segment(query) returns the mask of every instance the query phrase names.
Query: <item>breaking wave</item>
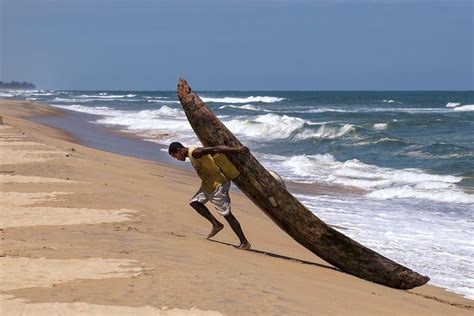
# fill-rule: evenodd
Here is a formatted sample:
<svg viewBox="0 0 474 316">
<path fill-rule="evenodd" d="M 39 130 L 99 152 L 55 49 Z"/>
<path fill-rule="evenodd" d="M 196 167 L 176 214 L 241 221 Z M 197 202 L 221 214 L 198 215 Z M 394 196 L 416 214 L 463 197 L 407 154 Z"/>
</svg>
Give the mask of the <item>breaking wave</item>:
<svg viewBox="0 0 474 316">
<path fill-rule="evenodd" d="M 355 159 L 339 162 L 331 154 L 321 155 L 299 155 L 288 158 L 277 156 L 263 156 L 272 162 L 274 169 L 282 173 L 285 177 L 296 181 L 329 183 L 360 188 L 368 191 L 366 196 L 377 199 L 390 199 L 399 198 L 420 199 L 451 203 L 470 204 L 474 203 L 474 195 L 466 193 L 457 185 L 463 178 L 458 176 L 429 174 L 422 170 L 412 168 L 408 169 L 401 169 L 385 168 L 367 164 Z"/>
<path fill-rule="evenodd" d="M 244 110 L 253 111 L 266 111 L 261 109 L 260 108 L 255 106 L 251 104 L 247 104 L 240 106 L 238 106 L 230 104 L 231 105 L 224 105 L 219 107 L 219 109 L 224 109 L 228 108 Z"/>
<path fill-rule="evenodd" d="M 388 124 L 386 123 L 375 123 L 373 127 L 376 130 L 383 130 L 388 128 Z"/>
<path fill-rule="evenodd" d="M 180 103 L 180 101 L 172 100 L 156 99 L 150 99 L 146 101 L 149 103 Z"/>
<path fill-rule="evenodd" d="M 452 110 L 457 111 L 474 111 L 474 104 L 470 104 L 472 105 L 465 105 L 456 107 Z"/>
<path fill-rule="evenodd" d="M 263 138 L 268 139 L 284 139 L 301 140 L 315 138 L 323 138 L 332 139 L 341 137 L 354 131 L 354 126 L 350 124 L 340 125 L 332 125 L 328 124 L 311 122 L 297 117 L 293 117 L 285 115 L 279 115 L 271 113 L 271 114 L 260 115 L 250 119 L 234 119 L 224 122 L 227 127 L 233 132 L 237 134 L 259 139 Z"/>
<path fill-rule="evenodd" d="M 201 98 L 204 102 L 225 103 L 249 103 L 253 102 L 272 103 L 278 102 L 286 99 L 284 98 L 268 96 L 250 96 L 245 98 L 231 97 L 214 98 L 210 97 L 201 97 Z"/>
<path fill-rule="evenodd" d="M 76 97 L 79 98 L 83 98 L 106 99 L 114 99 L 129 98 L 136 97 L 136 94 L 118 95 L 109 95 L 106 93 L 101 93 L 97 95 L 88 95 L 84 94 Z"/>
</svg>

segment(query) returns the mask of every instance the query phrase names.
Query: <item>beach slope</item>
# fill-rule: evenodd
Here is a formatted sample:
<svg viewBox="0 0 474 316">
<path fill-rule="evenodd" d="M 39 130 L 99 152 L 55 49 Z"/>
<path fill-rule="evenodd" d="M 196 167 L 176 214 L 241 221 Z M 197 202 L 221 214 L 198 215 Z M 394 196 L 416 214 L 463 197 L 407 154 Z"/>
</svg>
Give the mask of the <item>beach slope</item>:
<svg viewBox="0 0 474 316">
<path fill-rule="evenodd" d="M 397 290 L 368 282 L 338 271 L 292 240 L 264 215 L 243 195 L 232 193 L 233 209 L 253 246 L 252 251 L 239 251 L 232 246 L 239 242 L 228 226 L 211 241 L 204 238 L 211 228 L 187 203 L 199 186 L 199 180 L 191 171 L 164 164 L 114 154 L 83 146 L 71 135 L 33 122 L 29 119 L 41 115 L 67 115 L 63 111 L 40 104 L 23 101 L 0 101 L 0 114 L 5 122 L 0 127 L 0 243 L 0 313 L 7 315 L 30 315 L 70 313 L 99 314 L 167 315 L 180 314 L 198 315 L 241 314 L 399 315 L 470 315 L 473 311 L 473 302 L 434 286 L 426 285 L 411 291 Z"/>
</svg>

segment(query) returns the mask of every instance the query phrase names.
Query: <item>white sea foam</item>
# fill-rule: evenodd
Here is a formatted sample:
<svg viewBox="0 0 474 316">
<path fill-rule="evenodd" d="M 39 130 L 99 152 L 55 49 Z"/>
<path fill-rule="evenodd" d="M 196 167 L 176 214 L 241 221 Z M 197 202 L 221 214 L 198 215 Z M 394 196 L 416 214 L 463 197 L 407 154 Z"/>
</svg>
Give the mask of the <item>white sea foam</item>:
<svg viewBox="0 0 474 316">
<path fill-rule="evenodd" d="M 254 111 L 262 111 L 262 109 L 251 104 L 247 104 L 240 106 L 238 106 L 230 104 L 231 105 L 224 105 L 219 107 L 219 109 L 224 109 L 229 108 L 245 110 Z"/>
<path fill-rule="evenodd" d="M 304 126 L 305 120 L 296 117 L 292 117 L 284 115 L 282 116 L 274 114 L 258 115 L 257 117 L 250 119 L 235 119 L 224 122 L 227 127 L 234 133 L 254 138 L 281 139 L 288 138 L 294 132 Z"/>
<path fill-rule="evenodd" d="M 87 98 L 100 99 L 114 99 L 129 98 L 137 96 L 135 94 L 119 95 L 109 95 L 105 93 L 101 93 L 97 95 L 88 95 L 84 94 L 77 97 L 80 98 L 84 98 L 89 99 Z"/>
<path fill-rule="evenodd" d="M 385 103 L 395 103 L 396 101 L 391 99 L 387 99 L 382 101 Z"/>
<path fill-rule="evenodd" d="M 368 197 L 379 199 L 407 198 L 414 199 L 421 199 L 442 202 L 469 204 L 474 204 L 474 194 L 466 193 L 455 184 L 461 181 L 463 177 L 430 174 L 418 169 L 396 169 L 379 167 L 367 164 L 355 159 L 339 162 L 330 154 L 323 155 L 299 155 L 288 158 L 266 155 L 262 158 L 272 165 L 273 169 L 282 173 L 286 178 L 298 181 L 311 181 L 358 187 L 368 191 Z"/>
<path fill-rule="evenodd" d="M 304 111 L 296 111 L 294 112 L 305 113 L 316 113 L 333 112 L 338 112 L 342 113 L 351 112 L 357 112 L 357 110 L 344 109 L 332 108 L 319 108 L 317 109 L 312 109 Z"/>
<path fill-rule="evenodd" d="M 271 113 L 270 114 L 260 115 L 250 118 L 236 118 L 223 122 L 232 132 L 240 136 L 245 136 L 249 138 L 259 139 L 263 138 L 268 139 L 284 139 L 301 140 L 314 138 L 318 139 L 322 138 L 331 139 L 339 138 L 352 133 L 356 130 L 352 124 L 336 125 L 313 122 L 296 117 Z M 310 126 L 321 125 L 317 130 Z"/>
<path fill-rule="evenodd" d="M 158 109 L 152 110 L 131 111 L 119 110 L 110 107 L 102 106 L 86 106 L 79 104 L 73 104 L 69 105 L 61 104 L 55 104 L 53 106 L 79 112 L 103 116 L 102 118 L 97 119 L 96 123 L 100 124 L 121 126 L 125 128 L 124 131 L 136 133 L 150 141 L 155 141 L 161 143 L 167 143 L 172 139 L 179 137 L 184 143 L 190 143 L 195 144 L 197 140 L 188 122 L 184 113 L 181 109 L 174 108 L 164 105 Z"/>
<path fill-rule="evenodd" d="M 402 153 L 401 155 L 406 156 L 424 159 L 451 159 L 456 158 L 473 156 L 473 154 L 465 152 L 466 153 L 460 153 L 440 154 L 432 154 L 428 153 L 418 150 L 412 150 L 414 151 L 410 151 Z"/>
<path fill-rule="evenodd" d="M 172 100 L 155 99 L 148 99 L 147 102 L 150 103 L 180 103 L 180 101 Z"/>
<path fill-rule="evenodd" d="M 388 124 L 386 123 L 378 123 L 374 124 L 374 129 L 377 130 L 383 130 L 388 128 Z"/>
<path fill-rule="evenodd" d="M 474 111 L 474 104 L 470 105 L 465 105 L 456 107 L 452 110 L 457 111 Z"/>
<path fill-rule="evenodd" d="M 460 105 L 462 103 L 450 102 L 446 104 L 446 107 L 456 107 Z"/>
<path fill-rule="evenodd" d="M 50 96 L 54 94 L 45 90 L 13 90 L 7 89 L 5 90 L 1 90 L 0 93 L 0 97 L 20 97 L 39 96 Z"/>
<path fill-rule="evenodd" d="M 116 125 L 125 126 L 128 130 L 141 132 L 150 130 L 161 133 L 171 133 L 175 134 L 178 132 L 180 133 L 191 132 L 192 130 L 186 119 L 183 111 L 165 105 L 156 110 L 128 111 L 122 111 L 117 115 L 108 115 L 98 120 L 97 123 L 111 125 Z"/>
<path fill-rule="evenodd" d="M 393 112 L 412 113 L 445 113 L 449 111 L 448 109 L 442 108 L 408 108 L 400 107 L 398 108 L 365 108 L 361 111 L 359 112 Z"/>
<path fill-rule="evenodd" d="M 366 140 L 362 141 L 358 141 L 348 145 L 347 146 L 355 147 L 360 146 L 372 145 L 387 142 L 400 142 L 400 140 L 398 139 L 384 137 L 375 141 L 371 140 L 367 141 Z"/>
<path fill-rule="evenodd" d="M 97 115 L 109 115 L 107 116 L 114 115 L 120 115 L 122 112 L 109 107 L 103 106 L 95 106 L 93 107 L 89 106 L 85 106 L 78 104 L 65 105 L 59 104 L 54 104 L 53 106 L 73 111 Z"/>
<path fill-rule="evenodd" d="M 415 187 L 407 185 L 407 186 L 392 188 L 380 189 L 372 192 L 368 194 L 369 197 L 381 199 L 404 198 L 414 198 L 419 199 L 434 200 L 439 202 L 454 203 L 461 203 L 470 204 L 474 203 L 474 196 L 466 193 L 460 190 L 453 190 L 453 187 L 449 190 L 428 189 Z M 433 187 L 437 187 L 434 184 Z"/>
<path fill-rule="evenodd" d="M 432 284 L 444 287 L 452 291 L 474 298 L 474 267 L 471 262 L 474 255 L 474 246 L 471 235 L 474 228 L 474 223 L 472 215 L 474 211 L 474 205 L 454 205 L 450 203 L 434 202 L 424 203 L 417 199 L 405 199 L 392 202 L 359 195 L 345 195 L 335 196 L 313 196 L 297 195 L 297 197 L 319 217 L 327 223 L 347 227 L 344 233 L 366 246 L 396 261 L 409 267 L 422 274 L 430 276 Z M 434 260 L 437 264 L 433 265 Z"/>
<path fill-rule="evenodd" d="M 226 103 L 248 103 L 252 102 L 273 103 L 278 102 L 286 99 L 284 98 L 268 96 L 250 96 L 248 97 L 243 98 L 233 97 L 224 97 L 220 98 L 206 97 L 201 97 L 201 99 L 205 102 Z"/>
<path fill-rule="evenodd" d="M 81 99 L 75 98 L 69 98 L 55 97 L 53 100 L 53 102 L 73 103 L 84 103 L 96 101 L 98 99 L 91 99 L 79 98 Z M 112 101 L 114 100 L 110 100 L 105 99 L 101 101 Z"/>
<path fill-rule="evenodd" d="M 319 139 L 333 139 L 340 138 L 351 133 L 355 132 L 355 127 L 351 124 L 345 124 L 341 126 L 331 126 L 323 123 L 317 131 L 308 130 L 308 129 L 303 130 L 295 135 L 293 139 L 310 139 L 314 138 Z"/>
<path fill-rule="evenodd" d="M 279 112 L 284 113 L 323 113 L 328 112 L 351 113 L 360 113 L 383 112 L 390 112 L 413 113 L 448 113 L 452 110 L 445 108 L 417 108 L 399 107 L 395 108 L 391 107 L 382 107 L 378 108 L 368 107 L 357 107 L 353 108 L 343 108 L 345 109 L 337 108 L 320 108 L 304 110 L 284 110 Z"/>
</svg>

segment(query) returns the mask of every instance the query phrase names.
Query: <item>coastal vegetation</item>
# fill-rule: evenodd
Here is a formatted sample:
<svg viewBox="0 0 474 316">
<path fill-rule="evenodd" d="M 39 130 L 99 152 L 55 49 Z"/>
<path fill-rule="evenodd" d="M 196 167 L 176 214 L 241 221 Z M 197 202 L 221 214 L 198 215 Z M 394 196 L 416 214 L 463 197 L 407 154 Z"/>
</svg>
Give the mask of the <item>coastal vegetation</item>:
<svg viewBox="0 0 474 316">
<path fill-rule="evenodd" d="M 30 83 L 24 81 L 24 82 L 15 81 L 7 82 L 0 81 L 0 89 L 4 89 L 23 90 L 29 90 L 36 89 L 36 87 L 34 84 Z"/>
</svg>

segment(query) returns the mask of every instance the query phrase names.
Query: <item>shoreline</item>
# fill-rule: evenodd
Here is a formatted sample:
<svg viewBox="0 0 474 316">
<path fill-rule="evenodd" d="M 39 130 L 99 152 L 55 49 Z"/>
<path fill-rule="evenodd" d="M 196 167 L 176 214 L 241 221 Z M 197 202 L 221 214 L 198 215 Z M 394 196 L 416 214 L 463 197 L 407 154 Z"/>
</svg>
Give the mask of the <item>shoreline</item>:
<svg viewBox="0 0 474 316">
<path fill-rule="evenodd" d="M 236 214 L 251 237 L 254 251 L 242 252 L 229 247 L 237 239 L 227 228 L 212 242 L 203 239 L 209 226 L 189 209 L 186 202 L 200 184 L 192 172 L 161 162 L 143 160 L 89 148 L 77 143 L 77 139 L 56 129 L 32 122 L 37 115 L 57 115 L 61 110 L 29 102 L 0 100 L 0 109 L 4 122 L 22 130 L 29 141 L 58 148 L 66 154 L 57 160 L 20 164 L 0 165 L 1 171 L 15 171 L 10 175 L 67 178 L 71 181 L 91 183 L 84 188 L 77 184 L 50 183 L 46 189 L 59 192 L 63 190 L 72 191 L 65 200 L 46 200 L 39 203 L 46 206 L 55 205 L 98 208 L 127 209 L 134 210 L 126 221 L 95 224 L 13 226 L 5 228 L 3 232 L 7 247 L 6 258 L 42 258 L 68 260 L 93 256 L 137 260 L 145 265 L 138 276 L 119 280 L 100 279 L 95 281 L 85 277 L 77 291 L 74 284 L 58 282 L 56 288 L 21 288 L 0 292 L 27 299 L 31 302 L 83 302 L 102 305 L 122 305 L 135 307 L 152 306 L 159 308 L 165 306 L 189 309 L 193 305 L 202 310 L 218 311 L 227 314 L 234 314 L 243 309 L 249 312 L 258 307 L 257 313 L 278 313 L 307 314 L 317 310 L 326 314 L 349 313 L 374 314 L 385 312 L 431 314 L 469 314 L 474 302 L 430 284 L 411 291 L 398 291 L 367 282 L 334 270 L 283 233 L 242 195 L 232 195 Z M 3 185 L 3 192 L 40 192 L 46 188 L 44 184 L 14 182 Z M 109 289 L 112 296 L 123 301 L 114 301 L 105 295 L 93 296 L 100 289 Z M 127 293 L 129 283 L 133 285 L 133 298 L 127 298 Z M 153 287 L 157 280 L 173 283 L 164 285 Z M 152 296 L 144 293 L 148 290 L 159 296 L 155 303 Z M 34 151 L 33 144 L 26 144 L 21 146 Z M 221 299 L 212 293 L 226 293 Z M 106 244 L 93 244 L 98 238 Z M 19 117 L 26 114 L 32 115 L 25 120 Z M 40 235 L 45 242 L 37 241 Z M 197 286 L 201 293 L 194 293 Z M 59 226 L 65 229 L 58 231 Z"/>
<path fill-rule="evenodd" d="M 62 131 L 69 135 L 73 135 L 74 141 L 82 145 L 105 151 L 146 160 L 168 164 L 186 170 L 194 171 L 191 165 L 171 159 L 167 153 L 167 146 L 160 143 L 145 140 L 135 133 L 124 131 L 117 127 L 107 126 L 94 124 L 87 119 L 96 120 L 101 115 L 96 115 L 76 112 L 67 109 L 59 108 L 45 104 L 40 105 L 46 106 L 58 111 L 58 115 L 33 117 L 33 121 Z M 332 195 L 340 193 L 361 194 L 368 192 L 360 188 L 355 187 L 329 184 L 324 185 L 312 183 L 311 184 L 293 181 L 286 181 L 285 184 L 292 193 L 314 195 L 323 194 Z M 234 185 L 233 190 L 240 192 Z M 89 136 L 99 136 L 98 139 Z M 113 143 L 117 143 L 115 147 Z"/>
</svg>

